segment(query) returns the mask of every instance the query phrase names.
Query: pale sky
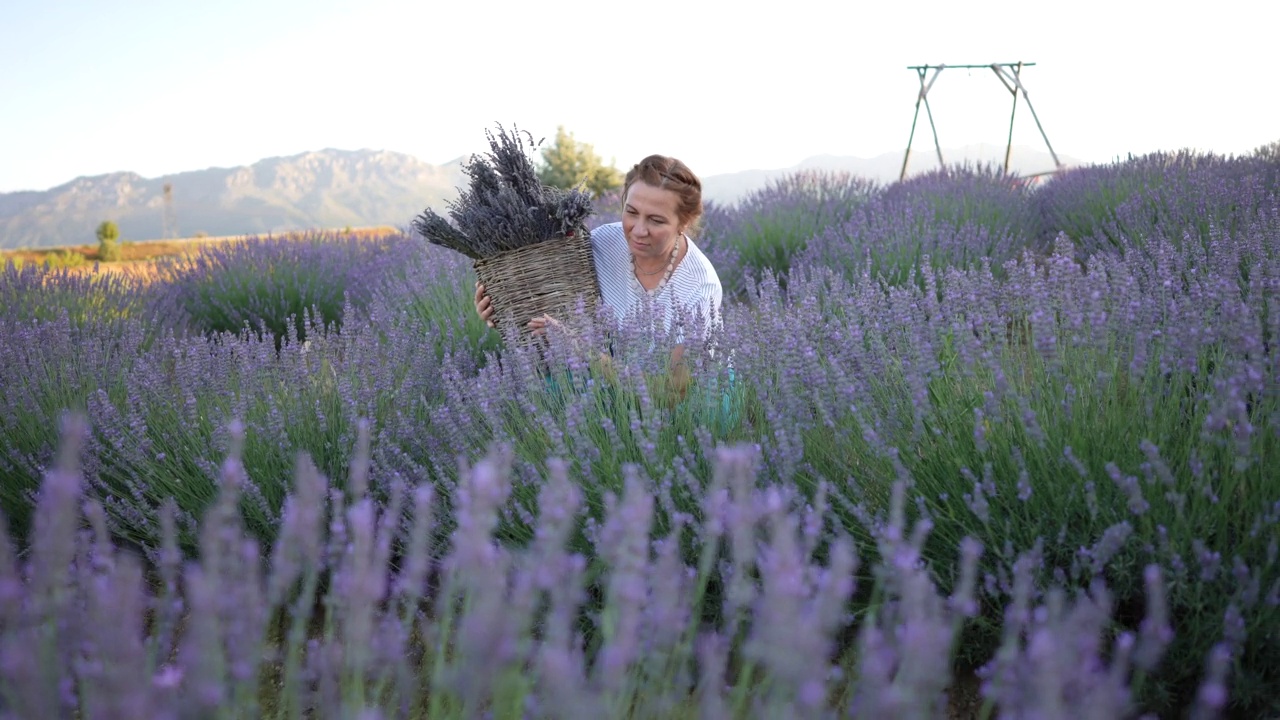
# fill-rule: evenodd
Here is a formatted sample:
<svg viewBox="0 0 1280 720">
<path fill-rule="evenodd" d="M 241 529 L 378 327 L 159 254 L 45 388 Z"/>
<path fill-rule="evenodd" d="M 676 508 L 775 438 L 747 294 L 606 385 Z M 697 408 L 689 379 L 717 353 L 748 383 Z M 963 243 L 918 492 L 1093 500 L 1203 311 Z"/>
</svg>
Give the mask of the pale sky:
<svg viewBox="0 0 1280 720">
<path fill-rule="evenodd" d="M 50 188 L 80 176 L 127 170 L 151 177 L 327 148 L 391 150 L 437 164 L 486 149 L 484 129 L 515 123 L 550 142 L 559 123 L 623 169 L 653 151 L 680 157 L 702 176 L 755 168 L 782 168 L 819 154 L 868 156 L 905 150 L 919 83 L 910 65 L 1035 61 L 1021 75 L 1049 139 L 1058 153 L 1100 163 L 1131 153 L 1187 148 L 1239 154 L 1280 138 L 1280 101 L 1274 62 L 1280 2 L 1228 0 L 1190 4 L 1123 0 L 1015 3 L 794 0 L 766 3 L 689 0 L 432 1 L 238 0 L 192 3 L 133 0 L 0 0 L 0 191 Z M 928 95 L 943 146 L 1006 142 L 1011 98 L 990 70 L 945 70 Z M 1014 143 L 1044 148 L 1031 116 L 1020 100 Z M 932 143 L 923 109 L 912 152 L 929 152 Z"/>
</svg>

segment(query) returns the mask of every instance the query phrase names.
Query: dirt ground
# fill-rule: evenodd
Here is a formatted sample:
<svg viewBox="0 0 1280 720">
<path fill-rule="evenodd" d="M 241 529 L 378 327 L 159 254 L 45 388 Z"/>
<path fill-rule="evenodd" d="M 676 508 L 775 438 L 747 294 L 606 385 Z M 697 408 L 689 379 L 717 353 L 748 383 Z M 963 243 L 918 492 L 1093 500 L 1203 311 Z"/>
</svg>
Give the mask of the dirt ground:
<svg viewBox="0 0 1280 720">
<path fill-rule="evenodd" d="M 980 692 L 981 682 L 976 676 L 970 674 L 958 677 L 953 682 L 949 690 L 948 716 L 949 720 L 976 720 L 982 708 L 983 702 Z"/>
</svg>

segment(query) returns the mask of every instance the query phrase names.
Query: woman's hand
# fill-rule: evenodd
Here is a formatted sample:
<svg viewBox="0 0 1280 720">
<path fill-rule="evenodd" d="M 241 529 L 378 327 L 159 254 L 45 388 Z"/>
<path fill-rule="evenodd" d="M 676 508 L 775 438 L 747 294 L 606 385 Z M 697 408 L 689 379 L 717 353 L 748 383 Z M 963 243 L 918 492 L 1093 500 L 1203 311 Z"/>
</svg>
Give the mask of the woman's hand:
<svg viewBox="0 0 1280 720">
<path fill-rule="evenodd" d="M 618 375 L 617 370 L 613 363 L 612 356 L 605 352 L 601 352 L 592 365 L 592 369 L 594 373 L 602 377 L 609 383 L 617 383 L 618 379 Z"/>
<path fill-rule="evenodd" d="M 476 312 L 480 317 L 491 329 L 497 327 L 491 318 L 493 314 L 493 308 L 490 299 L 485 291 L 484 285 L 477 281 L 476 286 L 474 299 Z"/>
<path fill-rule="evenodd" d="M 651 375 L 646 378 L 651 398 L 662 407 L 673 409 L 686 399 L 691 382 L 691 373 L 687 363 L 683 361 L 683 346 L 678 346 L 674 355 L 675 364 L 668 372 Z M 618 367 L 609 353 L 601 351 L 591 362 L 590 366 L 594 375 L 603 379 L 607 383 L 616 385 L 619 381 Z"/>
<path fill-rule="evenodd" d="M 564 329 L 562 324 L 552 316 L 543 314 L 530 320 L 527 326 L 535 336 L 544 334 L 547 328 L 553 326 L 561 330 Z"/>
<path fill-rule="evenodd" d="M 654 385 L 656 392 L 655 396 L 667 409 L 673 409 L 686 398 L 692 377 L 688 363 L 684 358 L 684 345 L 680 344 L 673 349 L 670 366 L 668 372 L 654 379 Z"/>
</svg>

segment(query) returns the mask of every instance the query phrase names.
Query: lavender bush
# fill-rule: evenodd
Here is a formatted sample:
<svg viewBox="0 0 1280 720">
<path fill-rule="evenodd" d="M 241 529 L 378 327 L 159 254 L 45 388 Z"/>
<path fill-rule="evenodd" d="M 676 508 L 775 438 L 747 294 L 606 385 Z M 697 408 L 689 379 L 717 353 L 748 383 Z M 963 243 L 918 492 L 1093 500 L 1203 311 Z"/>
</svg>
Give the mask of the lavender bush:
<svg viewBox="0 0 1280 720">
<path fill-rule="evenodd" d="M 1034 228 L 1034 209 L 1024 206 L 1029 186 L 1018 177 L 1006 175 L 996 165 L 961 163 L 925 173 L 886 187 L 879 197 L 879 205 L 895 214 L 910 216 L 913 220 L 926 223 L 931 221 L 957 227 L 972 223 L 985 227 L 997 234 L 1007 232 L 1017 235 Z"/>
<path fill-rule="evenodd" d="M 911 477 L 915 509 L 936 524 L 934 552 L 945 553 L 969 534 L 1006 557 L 1034 547 L 1041 578 L 1084 587 L 1096 576 L 1109 580 L 1124 618 L 1146 592 L 1135 568 L 1152 561 L 1168 567 L 1178 582 L 1171 601 L 1186 620 L 1173 649 L 1177 659 L 1143 690 L 1155 694 L 1182 687 L 1229 615 L 1241 623 L 1235 650 L 1255 667 L 1263 666 L 1280 596 L 1267 600 L 1265 588 L 1280 588 L 1274 559 L 1277 496 L 1266 479 L 1277 455 L 1277 403 L 1275 358 L 1259 350 L 1258 339 L 1275 333 L 1270 293 L 1280 275 L 1272 240 L 1280 226 L 1272 223 L 1220 241 L 1214 266 L 1205 266 L 1192 249 L 1158 247 L 1162 263 L 1154 272 L 1145 253 L 1099 257 L 1084 268 L 1073 262 L 1074 249 L 1062 243 L 1046 261 L 1032 255 L 1005 265 L 1000 279 L 989 268 L 933 275 L 926 262 L 920 284 L 885 288 L 867 278 L 853 284 L 830 272 L 812 268 L 792 275 L 791 300 L 765 282 L 752 305 L 731 307 L 721 345 L 733 349 L 738 378 L 750 379 L 742 423 L 731 432 L 761 445 L 766 478 L 809 491 L 829 481 L 844 506 L 884 507 L 893 477 Z M 501 366 L 490 365 L 476 380 L 458 379 L 447 394 L 469 400 L 440 409 L 438 427 L 450 427 L 433 454 L 474 456 L 495 439 L 522 449 L 515 497 L 526 499 L 538 488 L 539 460 L 550 454 L 574 458 L 571 468 L 587 493 L 620 488 L 620 463 L 638 462 L 660 479 L 659 506 L 667 518 L 691 511 L 713 437 L 710 422 L 688 422 L 687 406 L 666 412 L 647 390 L 649 379 L 640 369 L 623 379 L 629 401 L 606 404 L 588 382 L 563 405 L 545 403 L 530 370 L 510 354 Z M 1009 576 L 985 567 L 982 593 L 997 601 L 1010 593 Z M 713 384 L 724 367 L 705 357 L 694 357 L 696 382 Z M 527 536 L 530 504 L 517 504 L 509 523 Z M 1222 556 L 1234 554 L 1237 577 L 1221 572 Z M 1250 268 L 1251 286 L 1243 293 L 1237 280 L 1241 266 Z M 994 630 L 973 644 L 979 653 L 997 639 Z M 1167 283 L 1167 277 L 1195 275 L 1190 285 Z M 860 537 L 853 513 L 845 515 L 851 535 Z M 570 356 L 564 363 L 582 369 L 588 358 Z"/>
<path fill-rule="evenodd" d="M 465 256 L 425 242 L 406 232 L 395 254 L 398 259 L 396 266 L 387 270 L 377 282 L 369 281 L 373 288 L 367 306 L 368 315 L 377 322 L 394 318 L 404 333 L 417 334 L 423 341 L 433 337 L 432 354 L 436 363 L 444 363 L 448 353 L 466 354 L 472 362 L 465 371 L 473 373 L 483 361 L 485 353 L 498 351 L 501 337 L 483 322 L 474 311 L 474 286 L 477 276 Z"/>
<path fill-rule="evenodd" d="M 332 493 L 326 478 L 301 455 L 278 542 L 265 547 L 244 533 L 236 504 L 247 475 L 240 458 L 244 432 L 233 424 L 227 458 L 220 464 L 218 499 L 200 524 L 200 560 L 183 563 L 177 551 L 170 509 L 164 516 L 164 549 L 150 583 L 138 558 L 113 547 L 100 503 L 88 494 L 74 462 L 86 426 L 75 418 L 67 425 L 61 459 L 42 483 L 32 554 L 19 562 L 7 542 L 0 544 L 0 692 L 5 711 L 19 717 L 192 717 L 213 714 L 262 717 L 762 717 L 833 718 L 839 716 L 948 717 L 949 654 L 976 609 L 977 562 L 984 548 L 968 539 L 960 547 L 962 580 L 951 595 L 939 594 L 920 552 L 930 523 L 907 524 L 904 486 L 897 484 L 888 516 L 872 525 L 882 556 L 868 579 L 878 600 L 859 626 L 856 653 L 839 653 L 836 637 L 856 622 L 843 608 L 857 591 L 858 554 L 821 505 L 804 509 L 788 486 L 758 485 L 752 476 L 753 450 L 721 449 L 699 521 L 651 538 L 652 482 L 633 471 L 621 495 L 610 495 L 595 562 L 567 550 L 566 542 L 580 522 L 581 495 L 557 463 L 543 485 L 537 536 L 523 549 L 506 548 L 491 535 L 509 493 L 510 455 L 498 448 L 465 471 L 454 503 L 458 527 L 437 543 L 438 494 L 429 485 L 401 486 L 382 509 L 365 493 L 366 456 L 353 463 L 348 493 Z M 1124 718 L 1137 709 L 1128 687 L 1135 671 L 1161 658 L 1164 611 L 1159 571 L 1148 569 L 1150 633 L 1107 638 L 1108 597 L 1102 584 L 1074 600 L 1057 590 L 1036 601 L 1024 559 L 1012 563 L 1017 596 L 1008 609 L 1008 631 L 980 692 L 1001 716 Z M 1194 709 L 1196 717 L 1216 717 L 1224 704 L 1225 652 L 1213 652 Z M 600 613 L 587 612 L 588 572 L 605 588 Z M 686 536 L 701 548 L 697 564 L 686 565 L 675 546 Z M 726 582 L 731 591 L 717 597 L 705 593 L 712 581 Z"/>
<path fill-rule="evenodd" d="M 345 316 L 362 318 L 339 333 L 313 324 L 304 343 L 289 334 L 278 352 L 271 339 L 248 336 L 214 338 L 168 336 L 140 356 L 127 374 L 123 391 L 115 395 L 100 389 L 89 397 L 88 410 L 94 431 L 88 445 L 92 456 L 86 467 L 91 484 L 103 498 L 113 532 L 152 549 L 159 540 L 158 515 L 166 499 L 175 498 L 185 547 L 193 542 L 194 519 L 213 501 L 218 460 L 230 443 L 224 427 L 233 418 L 241 419 L 251 436 L 244 449 L 244 462 L 255 478 L 241 489 L 248 528 L 265 541 L 274 540 L 295 452 L 305 449 L 322 472 L 335 475 L 349 464 L 358 418 L 370 418 L 375 433 L 402 433 L 412 437 L 439 432 L 430 422 L 429 410 L 443 399 L 445 378 L 474 367 L 471 348 L 406 314 L 362 316 L 348 305 Z M 428 349 L 440 348 L 443 361 Z"/>
<path fill-rule="evenodd" d="M 65 312 L 70 323 L 78 328 L 98 324 L 116 325 L 125 320 L 149 320 L 147 312 L 150 299 L 146 288 L 136 281 L 120 274 L 101 272 L 73 272 L 66 269 L 52 269 L 33 263 L 18 265 L 7 259 L 0 267 L 0 318 L 13 323 L 52 322 Z"/>
<path fill-rule="evenodd" d="M 207 334 L 252 332 L 271 337 L 278 344 L 291 332 L 305 339 L 310 317 L 323 327 L 342 323 L 344 304 L 349 302 L 359 307 L 367 301 L 379 275 L 396 262 L 397 248 L 408 240 L 402 236 L 371 240 L 325 232 L 309 232 L 298 235 L 255 237 L 214 245 L 191 258 L 166 258 L 157 262 L 165 289 L 156 300 L 158 312 L 175 331 Z"/>
<path fill-rule="evenodd" d="M 985 258 L 997 267 L 1029 246 L 1036 226 L 1034 210 L 1028 201 L 1028 190 L 1015 178 L 1005 176 L 992 167 L 960 165 L 924 174 L 882 189 L 845 222 L 829 224 L 813 238 L 797 264 L 827 266 L 856 278 L 866 271 L 895 285 L 903 282 L 928 259 L 935 271 L 945 267 L 974 267 Z"/>
<path fill-rule="evenodd" d="M 470 304 L 469 275 L 456 263 L 414 255 L 391 270 L 363 279 L 369 305 L 363 312 L 348 302 L 339 319 L 354 319 L 342 332 L 304 315 L 303 339 L 288 326 L 281 340 L 249 334 L 183 334 L 135 321 L 73 325 L 65 313 L 50 322 L 0 322 L 0 387 L 0 431 L 0 501 L 18 529 L 25 532 L 31 492 L 54 452 L 56 421 L 65 408 L 88 412 L 94 429 L 84 462 L 92 483 L 103 498 L 110 527 L 120 537 L 153 549 L 159 538 L 158 513 L 165 498 L 177 499 L 184 547 L 194 547 L 193 521 L 211 502 L 218 458 L 228 442 L 220 430 L 232 415 L 243 419 L 254 432 L 244 460 L 265 483 L 244 489 L 248 527 L 263 538 L 273 537 L 293 452 L 306 448 L 324 472 L 337 472 L 349 462 L 354 418 L 361 414 L 408 437 L 421 433 L 430 406 L 441 399 L 441 381 L 450 371 L 474 373 L 489 335 L 457 310 Z M 422 314 L 430 299 L 452 298 L 448 319 Z M 405 238 L 404 243 L 421 247 L 420 241 Z"/>
<path fill-rule="evenodd" d="M 624 201 L 621 188 L 604 194 L 594 199 L 591 214 L 586 223 L 588 229 L 592 230 L 603 225 L 621 221 Z"/>
<path fill-rule="evenodd" d="M 52 458 L 57 442 L 57 420 L 65 409 L 85 411 L 90 394 L 101 388 L 120 389 L 129 366 L 151 343 L 157 331 L 149 312 L 154 297 L 146 288 L 112 273 L 90 274 L 46 269 L 32 263 L 20 268 L 8 263 L 0 275 L 0 508 L 7 514 L 16 533 L 23 536 L 30 529 L 31 495 Z"/>
<path fill-rule="evenodd" d="M 1063 172 L 1036 192 L 1034 203 L 1040 216 L 1041 236 L 1047 239 L 1063 231 L 1086 252 L 1142 247 L 1149 238 L 1163 238 L 1179 244 L 1186 240 L 1207 244 L 1215 231 L 1232 233 L 1255 219 L 1258 213 L 1275 209 L 1280 199 L 1280 161 L 1261 153 L 1243 157 L 1227 157 L 1184 150 L 1174 153 L 1159 152 L 1108 165 L 1073 169 Z"/>
<path fill-rule="evenodd" d="M 793 258 L 802 253 L 813 236 L 830 226 L 842 224 L 858 213 L 879 189 L 875 183 L 845 172 L 801 170 L 771 181 L 728 208 L 708 208 L 701 245 L 715 265 L 728 296 L 742 298 L 752 277 L 758 277 L 766 267 L 782 277 L 789 270 Z"/>
<path fill-rule="evenodd" d="M 1217 237 L 1211 263 L 1167 242 L 1150 248 L 1161 261 L 1154 269 L 1143 253 L 1132 251 L 1119 261 L 1097 255 L 1085 269 L 1072 262 L 1072 248 L 1063 245 L 1043 266 L 1032 259 L 1008 267 L 1004 284 L 988 272 L 924 276 L 925 292 L 843 285 L 816 270 L 804 296 L 830 299 L 853 294 L 852 302 L 811 303 L 806 314 L 780 318 L 766 332 L 809 327 L 790 362 L 771 359 L 769 366 L 797 369 L 778 378 L 777 403 L 809 403 L 813 408 L 812 436 L 797 428 L 790 444 L 826 461 L 820 472 L 840 471 L 829 460 L 843 454 L 847 476 L 866 476 L 868 467 L 905 468 L 917 482 L 921 512 L 935 518 L 946 549 L 969 533 L 1006 552 L 1044 542 L 1042 573 L 1078 582 L 1104 572 L 1127 605 L 1140 595 L 1135 565 L 1158 561 L 1179 578 L 1172 600 L 1184 620 L 1166 678 L 1191 669 L 1186 658 L 1207 648 L 1214 626 L 1191 618 L 1238 625 L 1240 662 L 1257 667 L 1260 635 L 1273 642 L 1278 596 L 1264 603 L 1262 588 L 1280 587 L 1274 568 L 1277 508 L 1271 469 L 1277 459 L 1277 363 L 1264 338 L 1275 337 L 1274 301 L 1262 298 L 1280 279 L 1274 242 L 1280 227 L 1274 219 L 1232 238 Z M 822 374 L 800 373 L 802 355 L 820 347 L 829 363 Z M 855 337 L 864 348 L 833 354 L 832 335 Z M 765 321 L 784 305 L 775 297 L 755 318 Z M 1008 586 L 998 573 L 986 576 L 986 590 Z M 828 396 L 810 389 L 847 386 L 848 391 Z M 1240 287 L 1240 268 L 1247 269 L 1248 285 Z M 1243 605 L 1259 614 L 1244 622 Z M 849 319 L 833 330 L 831 316 Z M 1231 548 L 1210 549 L 1218 537 Z M 1228 579 L 1223 564 L 1240 573 Z"/>
<path fill-rule="evenodd" d="M 692 387 L 680 397 L 662 382 L 672 334 L 599 316 L 574 318 L 575 338 L 554 331 L 543 349 L 520 347 L 474 325 L 466 259 L 408 243 L 394 266 L 368 278 L 366 304 L 345 303 L 341 327 L 307 326 L 305 341 L 286 332 L 279 346 L 248 334 L 157 334 L 141 322 L 71 324 L 66 316 L 0 325 L 6 509 L 16 527 L 56 449 L 53 431 L 62 408 L 86 408 L 91 430 L 78 454 L 101 527 L 160 565 L 169 545 L 193 555 L 203 541 L 198 520 L 221 501 L 220 462 L 236 456 L 235 509 L 217 511 L 267 548 L 294 534 L 290 496 L 312 474 L 346 478 L 366 423 L 368 463 L 346 484 L 315 490 L 338 517 L 362 497 L 387 515 L 388 558 L 409 567 L 410 495 L 429 487 L 435 512 L 426 536 L 492 538 L 464 543 L 496 571 L 456 577 L 437 564 L 421 620 L 385 665 L 373 649 L 353 661 L 394 691 L 408 672 L 437 684 L 419 700 L 440 714 L 574 714 L 557 701 L 604 715 L 628 702 L 642 714 L 819 714 L 815 706 L 928 716 L 938 697 L 936 664 L 975 673 L 993 707 L 1013 717 L 1054 701 L 1060 715 L 1122 716 L 1125 703 L 1166 714 L 1201 699 L 1249 717 L 1274 711 L 1280 599 L 1280 497 L 1268 473 L 1280 450 L 1277 359 L 1280 211 L 1260 205 L 1194 244 L 1156 235 L 1102 253 L 1058 235 L 1049 248 L 1037 244 L 1022 191 L 975 177 L 884 192 L 862 205 L 863 216 L 811 243 L 782 281 L 767 267 L 725 311 L 723 329 L 690 349 Z M 371 703 L 400 714 L 351 675 L 306 675 L 312 656 L 343 663 L 347 647 L 335 640 L 306 644 L 314 601 L 302 588 L 377 588 L 375 576 L 340 582 L 337 561 L 322 568 L 281 551 L 318 575 L 303 574 L 266 616 L 282 618 L 269 643 L 292 637 L 297 654 L 261 671 L 289 686 L 287 708 L 319 703 L 335 708 Z M 581 558 L 553 583 L 573 611 L 550 623 L 551 595 L 520 591 L 566 555 L 540 551 L 547 511 L 575 506 L 555 546 Z M 799 546 L 778 545 L 775 557 L 813 559 L 803 593 L 758 584 L 796 572 L 754 553 L 790 523 Z M 716 486 L 720 463 L 750 456 L 749 487 L 765 493 L 750 512 Z M 647 534 L 655 583 L 644 594 L 608 568 L 642 568 L 621 554 Z M 533 602 L 527 636 L 465 617 L 495 604 L 506 612 Z M 527 682 L 532 648 L 559 672 L 554 698 Z M 645 624 L 648 613 L 711 625 L 699 634 L 665 633 Z M 471 468 L 487 463 L 501 479 L 475 490 Z M 609 334 L 616 373 L 595 363 Z M 799 627 L 789 616 L 817 623 L 781 637 L 763 626 Z M 497 675 L 480 660 L 510 658 Z M 742 444 L 744 455 L 721 456 L 727 444 Z M 574 496 L 546 495 L 557 482 Z M 400 652 L 416 641 L 430 653 Z"/>
<path fill-rule="evenodd" d="M 121 332 L 84 332 L 73 326 L 65 313 L 53 321 L 27 324 L 0 319 L 0 507 L 7 516 L 14 531 L 24 538 L 28 530 L 33 496 L 43 473 L 50 466 L 57 444 L 57 420 L 66 409 L 86 411 L 89 395 L 100 389 L 120 392 L 128 369 L 141 353 L 146 340 L 140 323 L 127 324 Z"/>
</svg>

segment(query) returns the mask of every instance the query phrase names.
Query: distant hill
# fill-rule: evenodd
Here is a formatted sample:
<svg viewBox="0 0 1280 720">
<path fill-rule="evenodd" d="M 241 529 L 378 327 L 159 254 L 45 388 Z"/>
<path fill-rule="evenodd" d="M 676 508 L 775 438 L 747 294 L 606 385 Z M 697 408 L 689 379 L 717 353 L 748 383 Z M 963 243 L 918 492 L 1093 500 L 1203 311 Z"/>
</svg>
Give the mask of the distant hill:
<svg viewBox="0 0 1280 720">
<path fill-rule="evenodd" d="M 904 152 L 898 151 L 869 158 L 827 155 L 813 156 L 789 168 L 752 170 L 709 176 L 703 179 L 704 197 L 725 204 L 736 202 L 752 190 L 766 186 L 769 182 L 803 169 L 844 171 L 885 184 L 897 181 L 901 172 Z M 943 148 L 943 157 L 947 164 L 980 162 L 1003 167 L 1005 149 L 1003 145 L 978 144 L 952 148 Z M 1054 170 L 1053 158 L 1047 150 L 1015 145 L 1011 151 L 1010 172 L 1027 175 Z M 908 177 L 935 170 L 939 167 L 936 150 L 930 144 L 915 142 L 913 146 L 907 169 Z M 1064 155 L 1059 152 L 1058 157 L 1065 167 L 1090 164 L 1084 161 Z"/>
<path fill-rule="evenodd" d="M 329 149 L 292 156 L 265 159 L 247 167 L 213 168 L 148 179 L 127 171 L 77 179 L 46 191 L 26 191 L 0 194 L 0 249 L 95 244 L 94 230 L 103 219 L 117 222 L 123 240 L 146 240 L 163 238 L 163 186 L 172 183 L 174 226 L 179 237 L 253 234 L 312 228 L 340 228 L 346 226 L 405 225 L 426 207 L 443 207 L 443 200 L 457 196 L 457 188 L 465 184 L 461 158 L 441 166 L 431 165 L 408 155 L 384 151 Z"/>
<path fill-rule="evenodd" d="M 163 186 L 172 183 L 174 225 L 178 237 L 260 234 L 312 228 L 333 228 L 384 225 L 405 226 L 427 206 L 443 212 L 445 200 L 454 198 L 466 182 L 461 159 L 434 166 L 408 155 L 386 151 L 328 149 L 286 157 L 268 158 L 248 166 L 198 170 L 149 179 L 128 171 L 80 178 L 48 190 L 0 193 L 0 249 L 51 247 L 94 244 L 94 230 L 103 219 L 117 222 L 124 240 L 163 239 Z M 789 168 L 753 170 L 704 177 L 704 198 L 728 204 L 775 179 L 802 169 L 844 170 L 885 184 L 897 180 L 903 157 L 899 151 L 871 158 L 815 156 Z M 945 161 L 1003 163 L 1004 146 L 975 145 L 943 150 Z M 1052 158 L 1043 150 L 1014 146 L 1012 169 L 1024 175 L 1053 169 Z M 908 166 L 909 176 L 938 168 L 934 149 L 917 143 Z M 1079 160 L 1058 155 L 1065 165 L 1085 164 Z"/>
</svg>

